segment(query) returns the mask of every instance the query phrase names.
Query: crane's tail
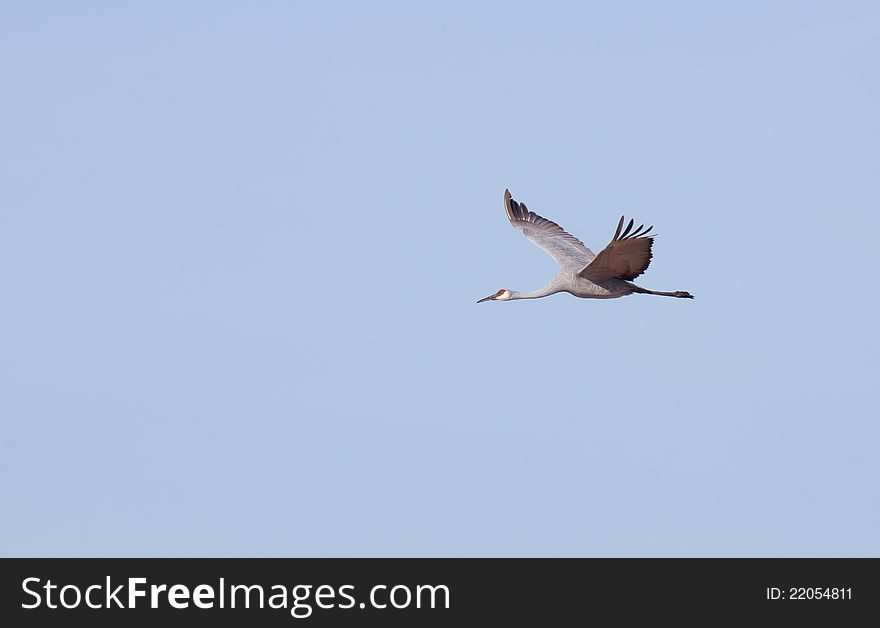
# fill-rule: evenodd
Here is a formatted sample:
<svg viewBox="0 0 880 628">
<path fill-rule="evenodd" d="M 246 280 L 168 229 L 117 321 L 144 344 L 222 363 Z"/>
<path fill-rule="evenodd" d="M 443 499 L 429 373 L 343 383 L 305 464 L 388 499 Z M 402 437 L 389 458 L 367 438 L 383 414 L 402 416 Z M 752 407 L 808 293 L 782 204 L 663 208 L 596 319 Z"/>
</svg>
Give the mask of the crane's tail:
<svg viewBox="0 0 880 628">
<path fill-rule="evenodd" d="M 680 298 L 692 299 L 695 297 L 686 291 L 674 291 L 670 292 L 660 291 L 655 291 L 639 287 L 637 287 L 636 291 L 637 293 L 671 297 Z"/>
</svg>

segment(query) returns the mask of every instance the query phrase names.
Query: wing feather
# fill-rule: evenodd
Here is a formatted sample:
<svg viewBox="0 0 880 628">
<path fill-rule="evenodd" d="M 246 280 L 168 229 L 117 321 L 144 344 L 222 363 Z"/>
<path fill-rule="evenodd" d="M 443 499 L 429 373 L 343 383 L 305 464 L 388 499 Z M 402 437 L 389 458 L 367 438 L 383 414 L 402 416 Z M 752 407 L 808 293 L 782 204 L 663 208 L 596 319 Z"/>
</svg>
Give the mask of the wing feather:
<svg viewBox="0 0 880 628">
<path fill-rule="evenodd" d="M 505 190 L 504 199 L 505 211 L 513 227 L 523 232 L 528 239 L 546 252 L 562 267 L 584 267 L 597 256 L 577 238 L 568 233 L 556 223 L 528 210 L 524 203 L 520 203 L 512 199 L 509 190 Z"/>
<path fill-rule="evenodd" d="M 634 220 L 630 219 L 623 233 L 624 216 L 621 217 L 613 238 L 609 244 L 589 263 L 577 274 L 591 281 L 599 281 L 611 279 L 632 280 L 641 275 L 649 266 L 652 256 L 653 235 L 648 235 L 653 227 L 644 228 L 643 224 L 631 232 Z"/>
</svg>

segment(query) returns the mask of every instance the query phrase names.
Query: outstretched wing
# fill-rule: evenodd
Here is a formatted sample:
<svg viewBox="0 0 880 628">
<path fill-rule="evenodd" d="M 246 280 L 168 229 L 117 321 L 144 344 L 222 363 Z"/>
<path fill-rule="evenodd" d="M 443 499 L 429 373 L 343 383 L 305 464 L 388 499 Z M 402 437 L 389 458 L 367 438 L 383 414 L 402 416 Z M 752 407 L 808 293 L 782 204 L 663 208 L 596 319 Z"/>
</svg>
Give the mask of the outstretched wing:
<svg viewBox="0 0 880 628">
<path fill-rule="evenodd" d="M 507 215 L 513 227 L 523 232 L 528 239 L 546 252 L 562 267 L 567 267 L 571 266 L 582 267 L 592 261 L 597 256 L 578 239 L 568 233 L 553 221 L 544 218 L 528 210 L 525 205 L 512 199 L 509 190 L 505 190 L 504 197 L 504 203 Z"/>
<path fill-rule="evenodd" d="M 627 280 L 632 280 L 639 276 L 648 268 L 652 255 L 653 236 L 648 235 L 652 227 L 645 228 L 641 225 L 631 233 L 634 221 L 631 219 L 621 234 L 625 217 L 621 216 L 617 229 L 611 242 L 587 265 L 577 274 L 591 281 L 599 281 L 613 278 Z"/>
</svg>

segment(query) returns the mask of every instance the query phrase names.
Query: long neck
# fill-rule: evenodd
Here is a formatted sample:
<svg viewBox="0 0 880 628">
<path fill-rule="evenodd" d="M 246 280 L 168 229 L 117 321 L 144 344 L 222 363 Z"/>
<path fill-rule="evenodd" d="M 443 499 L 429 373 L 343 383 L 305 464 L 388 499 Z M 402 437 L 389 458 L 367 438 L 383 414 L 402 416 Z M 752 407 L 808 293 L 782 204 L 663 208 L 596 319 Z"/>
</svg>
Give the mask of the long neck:
<svg viewBox="0 0 880 628">
<path fill-rule="evenodd" d="M 540 298 L 554 294 L 560 291 L 559 289 L 551 284 L 549 284 L 537 290 L 526 292 L 511 291 L 510 300 L 529 299 L 535 299 Z"/>
</svg>

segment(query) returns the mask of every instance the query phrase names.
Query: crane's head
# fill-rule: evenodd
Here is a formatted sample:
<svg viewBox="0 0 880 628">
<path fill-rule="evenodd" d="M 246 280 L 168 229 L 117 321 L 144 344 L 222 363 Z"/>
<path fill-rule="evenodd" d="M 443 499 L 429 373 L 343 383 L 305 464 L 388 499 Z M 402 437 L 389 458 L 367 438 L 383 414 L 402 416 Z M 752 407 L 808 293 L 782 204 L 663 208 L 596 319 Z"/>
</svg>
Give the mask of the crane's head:
<svg viewBox="0 0 880 628">
<path fill-rule="evenodd" d="M 512 295 L 511 291 L 504 289 L 502 289 L 497 292 L 493 294 L 481 299 L 476 302 L 479 303 L 486 301 L 491 300 L 503 301 L 510 300 Z"/>
</svg>

